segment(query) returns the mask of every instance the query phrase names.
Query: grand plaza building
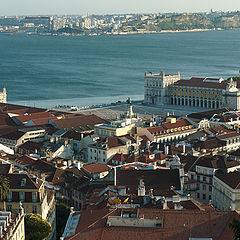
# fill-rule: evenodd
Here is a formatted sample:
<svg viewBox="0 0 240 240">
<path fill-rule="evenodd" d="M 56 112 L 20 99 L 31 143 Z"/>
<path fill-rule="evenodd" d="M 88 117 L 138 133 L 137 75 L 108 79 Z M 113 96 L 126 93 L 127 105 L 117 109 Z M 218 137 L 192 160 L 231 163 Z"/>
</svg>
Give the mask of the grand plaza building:
<svg viewBox="0 0 240 240">
<path fill-rule="evenodd" d="M 225 107 L 233 109 L 240 109 L 240 81 L 234 81 L 233 79 L 227 80 L 222 79 L 224 78 L 196 78 L 194 77 L 190 79 L 180 79 L 180 72 L 176 75 L 168 75 L 161 71 L 160 74 L 145 73 L 145 84 L 144 103 L 148 104 L 163 105 L 168 104 L 178 106 L 186 106 L 197 107 L 205 109 L 214 109 L 221 108 Z"/>
</svg>

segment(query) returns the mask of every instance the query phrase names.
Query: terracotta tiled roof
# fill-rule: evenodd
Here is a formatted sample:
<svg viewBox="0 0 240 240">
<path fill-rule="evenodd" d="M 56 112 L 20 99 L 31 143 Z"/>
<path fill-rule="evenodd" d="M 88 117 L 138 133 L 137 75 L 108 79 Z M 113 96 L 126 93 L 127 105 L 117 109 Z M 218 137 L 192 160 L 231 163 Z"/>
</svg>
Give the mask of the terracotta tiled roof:
<svg viewBox="0 0 240 240">
<path fill-rule="evenodd" d="M 190 155 L 186 155 L 178 154 L 179 159 L 180 157 L 180 162 L 182 163 L 184 167 L 184 171 L 187 172 L 188 172 L 188 171 L 194 164 L 198 158 L 198 157 Z"/>
<path fill-rule="evenodd" d="M 43 143 L 42 142 L 38 142 L 28 141 L 24 143 L 17 148 L 20 149 L 18 148 L 23 149 L 27 151 L 32 151 L 34 154 L 35 149 L 36 149 L 40 150 L 43 146 Z"/>
<path fill-rule="evenodd" d="M 212 81 L 205 81 L 204 82 L 205 78 L 200 78 L 192 77 L 191 79 L 187 80 L 180 80 L 173 85 L 180 86 L 196 87 L 207 88 L 222 89 L 226 89 L 227 83 L 227 81 L 225 80 L 219 83 L 214 81 L 220 80 L 218 79 L 208 78 L 208 80 L 214 80 Z M 240 80 L 238 84 L 239 86 L 240 84 Z"/>
<path fill-rule="evenodd" d="M 229 168 L 239 166 L 240 164 L 240 162 L 238 161 L 231 161 L 229 160 L 225 161 L 224 156 L 217 155 L 213 156 L 209 155 L 208 156 L 204 156 L 199 158 L 195 163 L 196 166 L 208 167 L 209 168 L 216 169 L 220 169 L 225 170 Z"/>
<path fill-rule="evenodd" d="M 16 123 L 10 118 L 8 114 L 4 113 L 0 113 L 0 128 L 10 127 L 13 126 L 13 127 L 16 126 Z"/>
<path fill-rule="evenodd" d="M 211 119 L 213 115 L 217 113 L 218 114 L 224 113 L 225 112 L 230 110 L 226 108 L 221 108 L 223 109 L 206 110 L 208 111 L 197 112 L 189 114 L 188 117 L 202 120 L 203 119 L 205 118 L 209 120 L 210 119 Z"/>
<path fill-rule="evenodd" d="M 22 132 L 17 130 L 12 132 L 11 132 L 0 136 L 1 138 L 13 140 L 17 140 L 22 137 L 25 133 L 26 132 Z"/>
<path fill-rule="evenodd" d="M 200 149 L 204 149 L 208 150 L 217 148 L 225 146 L 225 145 L 226 144 L 221 141 L 215 138 L 216 139 L 211 139 L 204 141 L 198 141 L 194 146 L 195 149 L 200 148 Z"/>
<path fill-rule="evenodd" d="M 91 115 L 81 115 L 70 117 L 63 119 L 53 120 L 53 123 L 60 129 L 66 129 L 70 130 L 73 129 L 79 132 L 88 131 L 93 130 L 95 125 L 97 124 L 108 123 L 107 121 L 93 114 Z"/>
<path fill-rule="evenodd" d="M 239 171 L 236 171 L 232 172 L 221 174 L 216 175 L 216 177 L 229 186 L 233 189 L 240 189 L 240 173 Z"/>
<path fill-rule="evenodd" d="M 23 124 L 29 122 L 31 120 L 41 120 L 43 125 L 47 123 L 49 119 L 54 119 L 55 117 L 49 113 L 47 112 L 37 112 L 35 113 L 27 114 L 13 117 L 13 119 L 16 119 Z"/>
<path fill-rule="evenodd" d="M 14 161 L 19 164 L 25 166 L 31 166 L 35 164 L 37 160 L 29 156 L 25 155 L 23 156 L 22 156 L 18 158 L 17 157 Z"/>
<path fill-rule="evenodd" d="M 239 220 L 240 218 L 237 212 L 210 211 L 188 210 L 162 210 L 156 209 L 140 208 L 138 211 L 138 218 L 144 217 L 144 219 L 154 219 L 158 218 L 163 220 L 163 227 L 155 228 L 127 227 L 122 227 L 106 226 L 108 216 L 121 216 L 121 209 L 116 209 L 109 211 L 105 209 L 97 210 L 93 210 L 89 209 L 81 211 L 81 216 L 76 230 L 76 234 L 66 239 L 68 240 L 75 240 L 79 239 L 84 240 L 98 240 L 102 239 L 109 240 L 127 240 L 131 239 L 142 240 L 150 240 L 155 239 L 164 240 L 189 239 L 190 237 L 195 238 L 209 238 L 223 240 L 233 239 L 233 232 L 228 226 L 234 217 Z"/>
<path fill-rule="evenodd" d="M 166 129 L 170 129 L 182 127 L 188 126 L 192 126 L 192 125 L 188 120 L 184 119 L 179 119 L 181 120 L 176 120 L 176 123 L 164 122 L 162 124 Z"/>
<path fill-rule="evenodd" d="M 10 189 L 39 189 L 43 182 L 41 181 L 43 180 L 38 179 L 38 181 L 36 182 L 27 174 L 16 174 L 12 173 L 14 174 L 8 174 L 6 175 L 9 180 L 10 185 Z M 21 183 L 24 178 L 24 184 L 21 184 Z"/>
<path fill-rule="evenodd" d="M 0 164 L 0 175 L 4 175 L 8 174 L 11 168 L 11 165 L 9 164 Z"/>
<path fill-rule="evenodd" d="M 177 190 L 181 190 L 180 183 L 179 170 L 177 169 L 170 169 L 172 170 L 166 169 L 157 169 L 155 170 L 117 170 L 117 185 L 120 186 L 138 186 L 140 178 L 141 179 L 143 179 L 146 187 L 148 189 L 155 188 L 164 190 L 168 190 L 173 186 Z"/>
<path fill-rule="evenodd" d="M 42 112 L 46 111 L 46 109 L 31 107 L 24 106 L 20 105 L 11 104 L 7 103 L 0 103 L 0 109 L 2 112 L 11 113 L 19 114 L 19 115 L 27 113 L 30 114 L 28 113 Z"/>
<path fill-rule="evenodd" d="M 167 129 L 162 126 L 158 126 L 156 127 L 151 127 L 147 129 L 150 133 L 153 133 L 167 131 L 165 130 Z"/>
<path fill-rule="evenodd" d="M 222 140 L 226 140 L 231 138 L 235 138 L 240 136 L 240 134 L 234 131 L 224 134 L 218 135 L 217 138 Z"/>
<path fill-rule="evenodd" d="M 110 170 L 110 168 L 107 164 L 99 163 L 94 163 L 92 164 L 87 164 L 82 167 L 83 170 L 87 171 L 87 172 L 92 174 L 97 173 L 105 172 Z"/>
</svg>

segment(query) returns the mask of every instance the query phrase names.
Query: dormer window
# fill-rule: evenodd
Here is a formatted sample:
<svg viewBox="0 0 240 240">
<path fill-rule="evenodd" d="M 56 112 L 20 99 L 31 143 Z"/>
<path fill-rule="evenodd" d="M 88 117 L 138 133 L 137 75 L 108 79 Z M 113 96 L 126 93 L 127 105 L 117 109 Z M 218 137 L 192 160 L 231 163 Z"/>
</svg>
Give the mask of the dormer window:
<svg viewBox="0 0 240 240">
<path fill-rule="evenodd" d="M 26 185 L 26 178 L 22 178 L 24 179 L 21 179 L 21 184 L 19 185 L 24 186 Z"/>
</svg>

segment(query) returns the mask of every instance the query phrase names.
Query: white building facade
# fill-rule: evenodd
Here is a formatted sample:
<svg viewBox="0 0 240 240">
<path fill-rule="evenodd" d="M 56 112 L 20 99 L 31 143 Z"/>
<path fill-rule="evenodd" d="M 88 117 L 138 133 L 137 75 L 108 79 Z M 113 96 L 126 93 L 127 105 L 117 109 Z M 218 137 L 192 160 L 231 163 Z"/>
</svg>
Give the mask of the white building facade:
<svg viewBox="0 0 240 240">
<path fill-rule="evenodd" d="M 240 109 L 240 81 L 231 79 L 229 80 L 225 80 L 221 78 L 202 78 L 180 79 L 180 72 L 176 75 L 167 75 L 163 72 L 160 72 L 160 74 L 149 74 L 145 73 L 145 83 L 144 104 L 150 104 L 161 105 L 168 104 L 178 106 L 185 106 L 196 107 L 206 109 L 216 109 L 226 107 L 232 109 Z"/>
</svg>

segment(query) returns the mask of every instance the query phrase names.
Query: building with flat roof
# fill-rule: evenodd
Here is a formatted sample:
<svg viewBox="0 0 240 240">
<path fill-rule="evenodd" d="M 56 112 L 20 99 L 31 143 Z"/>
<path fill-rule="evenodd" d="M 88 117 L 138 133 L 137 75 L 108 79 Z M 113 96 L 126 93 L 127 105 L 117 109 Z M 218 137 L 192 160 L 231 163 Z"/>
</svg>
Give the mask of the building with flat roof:
<svg viewBox="0 0 240 240">
<path fill-rule="evenodd" d="M 199 78 L 193 77 L 189 79 L 180 79 L 180 73 L 177 75 L 167 75 L 161 71 L 160 74 L 145 73 L 145 82 L 144 103 L 148 104 L 161 105 L 170 104 L 168 105 L 182 106 L 186 106 L 207 109 L 217 109 L 225 107 L 233 109 L 240 109 L 240 81 L 231 79 L 229 80 L 225 80 L 222 78 Z"/>
</svg>

